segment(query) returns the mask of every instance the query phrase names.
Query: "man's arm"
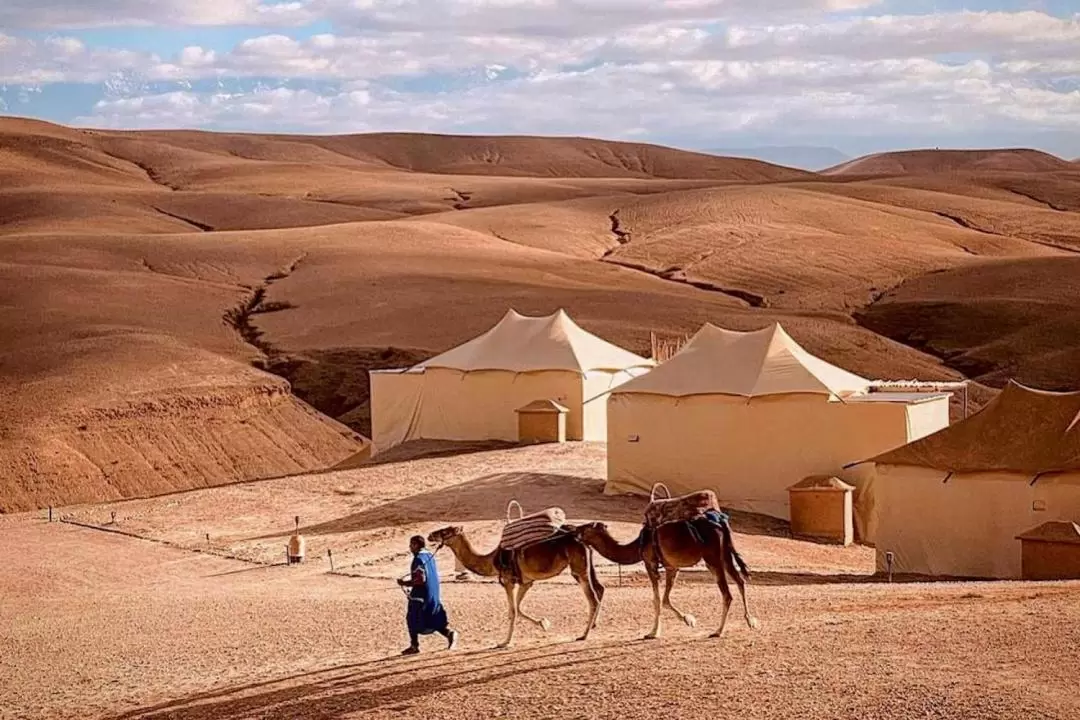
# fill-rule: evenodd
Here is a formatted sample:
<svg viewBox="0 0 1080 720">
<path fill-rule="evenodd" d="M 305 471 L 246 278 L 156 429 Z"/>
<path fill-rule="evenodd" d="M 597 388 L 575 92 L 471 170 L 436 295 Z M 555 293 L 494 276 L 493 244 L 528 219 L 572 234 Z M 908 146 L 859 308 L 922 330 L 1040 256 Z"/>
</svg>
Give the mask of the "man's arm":
<svg viewBox="0 0 1080 720">
<path fill-rule="evenodd" d="M 426 574 L 422 566 L 416 568 L 412 573 L 411 578 L 407 580 L 401 579 L 398 580 L 399 584 L 405 587 L 414 587 L 426 585 Z"/>
</svg>

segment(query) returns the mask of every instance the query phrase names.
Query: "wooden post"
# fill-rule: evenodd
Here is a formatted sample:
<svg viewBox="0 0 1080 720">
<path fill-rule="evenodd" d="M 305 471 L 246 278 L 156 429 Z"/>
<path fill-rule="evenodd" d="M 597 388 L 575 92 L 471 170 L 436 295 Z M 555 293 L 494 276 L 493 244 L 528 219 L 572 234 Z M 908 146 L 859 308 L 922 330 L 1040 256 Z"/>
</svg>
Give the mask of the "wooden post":
<svg viewBox="0 0 1080 720">
<path fill-rule="evenodd" d="M 288 566 L 292 563 L 290 562 L 289 547 L 287 543 L 284 547 L 285 547 L 285 551 L 286 565 Z"/>
<path fill-rule="evenodd" d="M 617 564 L 618 580 L 618 587 L 622 588 L 622 581 L 621 564 Z"/>
<path fill-rule="evenodd" d="M 48 520 L 51 524 L 53 521 L 53 507 L 50 505 L 48 509 Z"/>
<path fill-rule="evenodd" d="M 888 575 L 888 582 L 892 584 L 893 578 L 893 560 L 894 556 L 892 551 L 886 551 L 886 559 Z"/>
<path fill-rule="evenodd" d="M 115 511 L 111 511 L 111 524 L 115 524 L 116 522 L 116 513 Z"/>
<path fill-rule="evenodd" d="M 210 534 L 208 533 L 205 534 L 206 541 L 208 546 L 211 544 L 210 538 Z"/>
<path fill-rule="evenodd" d="M 327 552 L 330 564 L 330 571 L 334 573 L 334 563 L 333 559 L 332 550 L 328 548 Z"/>
<path fill-rule="evenodd" d="M 968 417 L 969 405 L 969 395 L 968 393 L 969 385 L 966 381 L 964 384 L 963 415 L 965 419 Z"/>
</svg>

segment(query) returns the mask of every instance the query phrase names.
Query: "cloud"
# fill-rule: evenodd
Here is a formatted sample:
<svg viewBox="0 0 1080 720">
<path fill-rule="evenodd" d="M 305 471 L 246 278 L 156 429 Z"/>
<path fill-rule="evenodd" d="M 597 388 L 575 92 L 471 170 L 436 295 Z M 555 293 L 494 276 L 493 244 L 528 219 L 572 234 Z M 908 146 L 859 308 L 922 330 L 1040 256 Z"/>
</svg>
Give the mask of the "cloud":
<svg viewBox="0 0 1080 720">
<path fill-rule="evenodd" d="M 37 85 L 66 82 L 93 83 L 104 83 L 117 73 L 139 69 L 151 68 L 160 60 L 155 56 L 145 53 L 105 48 L 91 48 L 79 39 L 71 37 L 53 37 L 37 41 L 0 34 L 0 83 L 19 85 Z"/>
<path fill-rule="evenodd" d="M 625 28 L 656 24 L 708 23 L 758 17 L 789 17 L 862 9 L 878 5 L 882 0 L 772 0 L 768 3 L 752 0 L 324 0 L 319 7 L 326 16 L 342 28 L 383 31 L 465 32 L 471 34 L 500 34 L 545 37 L 577 37 L 585 35 L 614 34 Z"/>
<path fill-rule="evenodd" d="M 169 56 L 89 46 L 75 36 L 34 40 L 0 34 L 0 83 L 26 88 L 61 82 L 100 83 L 104 89 L 100 102 L 76 122 L 115 127 L 201 127 L 236 130 L 283 129 L 326 132 L 393 130 L 583 134 L 622 138 L 681 139 L 704 146 L 724 145 L 718 133 L 767 133 L 790 137 L 819 131 L 848 136 L 879 134 L 918 135 L 1073 130 L 1080 122 L 1080 17 L 1061 18 L 1037 12 L 962 12 L 928 15 L 861 17 L 827 15 L 848 6 L 846 0 L 782 0 L 780 6 L 799 20 L 767 25 L 755 21 L 757 4 L 744 0 L 575 0 L 309 0 L 273 5 L 280 17 L 335 17 L 336 32 L 296 38 L 285 29 L 265 29 L 227 49 L 190 46 Z M 189 21 L 227 22 L 272 8 L 265 0 L 222 0 L 181 3 L 168 0 L 154 6 L 158 16 L 184 12 Z M 150 3 L 96 0 L 83 8 L 145 9 Z M 74 3 L 51 3 L 50 8 L 75 7 Z M 850 7 L 864 7 L 869 1 L 852 0 Z"/>
<path fill-rule="evenodd" d="M 161 26 L 298 25 L 315 20 L 314 9 L 322 0 L 48 0 L 3 0 L 0 4 L 0 28 L 15 29 L 59 29 L 157 25 Z"/>
<path fill-rule="evenodd" d="M 357 132 L 387 130 L 589 135 L 614 138 L 682 138 L 691 145 L 715 146 L 723 134 L 752 132 L 794 135 L 821 128 L 843 135 L 902 133 L 911 136 L 953 134 L 996 129 L 1053 128 L 1070 129 L 1080 124 L 1080 91 L 1060 92 L 1025 85 L 979 61 L 951 66 L 926 60 L 886 61 L 874 64 L 826 63 L 807 68 L 782 60 L 722 69 L 699 63 L 601 66 L 583 71 L 542 73 L 501 83 L 481 84 L 458 93 L 401 93 L 377 86 L 321 93 L 310 90 L 265 89 L 233 94 L 184 92 L 101 102 L 78 123 L 112 127 L 162 127 L 180 124 L 236 130 L 258 127 L 272 117 L 274 127 L 301 128 L 322 132 Z"/>
<path fill-rule="evenodd" d="M 738 73 L 739 63 L 766 63 L 776 59 L 806 63 L 808 73 L 816 62 L 839 59 L 869 62 L 953 54 L 982 55 L 1009 63 L 1010 73 L 1023 75 L 1025 66 L 1046 79 L 1074 65 L 1080 41 L 1080 18 L 1064 19 L 1033 12 L 1014 13 L 961 13 L 927 16 L 890 16 L 794 25 L 759 26 L 734 24 L 718 31 L 678 24 L 640 26 L 609 35 L 582 35 L 560 39 L 472 31 L 463 33 L 398 31 L 370 32 L 349 36 L 322 34 L 300 40 L 278 32 L 243 40 L 230 51 L 213 52 L 194 45 L 166 60 L 151 54 L 86 47 L 73 37 L 36 41 L 0 36 L 0 82 L 99 82 L 107 73 L 128 72 L 150 80 L 196 80 L 209 77 L 268 77 L 345 80 L 455 73 L 494 66 L 526 74 L 609 63 L 622 64 L 700 62 L 722 74 Z M 712 3 L 702 0 L 692 8 Z M 402 2 L 410 8 L 417 2 Z"/>
<path fill-rule="evenodd" d="M 748 57 L 774 57 L 778 54 L 803 55 L 832 55 L 866 59 L 961 53 L 1040 53 L 1064 49 L 1074 55 L 1080 45 L 1080 16 L 1061 18 L 1034 11 L 1009 13 L 985 11 L 927 15 L 862 17 L 819 24 L 798 24 L 764 27 L 734 27 L 722 37 L 712 37 L 704 41 L 698 50 L 701 54 L 736 52 Z"/>
</svg>

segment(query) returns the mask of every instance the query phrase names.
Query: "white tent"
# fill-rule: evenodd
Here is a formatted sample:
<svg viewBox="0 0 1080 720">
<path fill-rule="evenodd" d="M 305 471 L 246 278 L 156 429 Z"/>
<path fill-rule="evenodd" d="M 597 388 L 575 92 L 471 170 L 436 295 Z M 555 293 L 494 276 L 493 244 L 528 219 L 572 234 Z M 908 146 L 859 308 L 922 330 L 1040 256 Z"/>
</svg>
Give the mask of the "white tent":
<svg viewBox="0 0 1080 720">
<path fill-rule="evenodd" d="M 997 397 L 978 412 L 944 430 L 854 466 L 852 473 L 864 487 L 872 510 L 869 535 L 876 547 L 878 569 L 886 569 L 885 552 L 892 552 L 894 572 L 961 577 L 1021 578 L 1021 543 L 1015 537 L 1048 521 L 1080 521 L 1080 393 L 1049 393 L 1010 383 Z"/>
<path fill-rule="evenodd" d="M 605 492 L 648 493 L 654 482 L 665 482 L 674 494 L 712 488 L 727 507 L 789 518 L 788 487 L 809 475 L 837 475 L 846 463 L 895 447 L 948 425 L 948 394 L 870 394 L 869 381 L 810 355 L 776 323 L 755 332 L 735 332 L 706 324 L 678 354 L 649 373 L 613 389 L 608 404 L 608 474 Z"/>
<path fill-rule="evenodd" d="M 372 442 L 376 453 L 407 441 L 418 439 L 471 440 L 517 440 L 518 430 L 516 409 L 538 399 L 553 400 L 567 407 L 567 438 L 571 440 L 606 440 L 606 391 L 650 369 L 656 363 L 618 347 L 583 330 L 562 309 L 545 317 L 528 317 L 511 310 L 492 328 L 478 337 L 405 371 L 371 371 Z"/>
</svg>

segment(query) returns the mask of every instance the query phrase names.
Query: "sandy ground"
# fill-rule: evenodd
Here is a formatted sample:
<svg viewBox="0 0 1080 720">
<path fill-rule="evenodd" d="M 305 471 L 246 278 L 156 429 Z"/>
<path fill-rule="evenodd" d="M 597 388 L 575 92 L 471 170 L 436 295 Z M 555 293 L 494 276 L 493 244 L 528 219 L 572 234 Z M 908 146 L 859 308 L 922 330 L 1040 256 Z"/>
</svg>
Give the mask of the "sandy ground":
<svg viewBox="0 0 1080 720">
<path fill-rule="evenodd" d="M 512 650 L 493 650 L 505 630 L 504 595 L 490 581 L 453 581 L 453 563 L 443 550 L 444 600 L 463 641 L 455 654 L 443 652 L 441 639 L 425 639 L 418 658 L 396 657 L 405 642 L 403 596 L 391 579 L 406 570 L 406 536 L 451 522 L 462 523 L 483 548 L 497 532 L 508 496 L 520 498 L 527 508 L 559 503 L 571 517 L 610 520 L 617 535 L 630 537 L 641 500 L 600 495 L 601 446 L 571 445 L 555 448 L 507 449 L 388 463 L 335 473 L 229 486 L 139 501 L 65 509 L 66 519 L 102 525 L 116 532 L 45 520 L 41 512 L 0 518 L 8 560 L 0 574 L 0 718 L 212 718 L 491 717 L 648 718 L 697 714 L 752 718 L 1077 718 L 1076 669 L 1080 656 L 1080 583 L 883 583 L 872 579 L 872 554 L 867 548 L 838 548 L 791 540 L 780 523 L 741 514 L 733 518 L 737 545 L 755 573 L 748 598 L 762 628 L 751 631 L 735 611 L 721 640 L 704 638 L 719 621 L 719 593 L 704 571 L 682 573 L 674 602 L 699 617 L 697 629 L 681 625 L 668 613 L 662 640 L 642 642 L 651 620 L 650 591 L 639 567 L 598 567 L 606 592 L 599 627 L 586 643 L 573 642 L 585 620 L 585 600 L 566 575 L 535 587 L 525 605 L 555 623 L 549 634 L 521 624 Z M 302 566 L 285 567 L 277 556 L 291 528 L 293 514 L 300 514 L 310 554 Z M 338 573 L 329 574 L 324 549 L 333 547 Z"/>
</svg>

